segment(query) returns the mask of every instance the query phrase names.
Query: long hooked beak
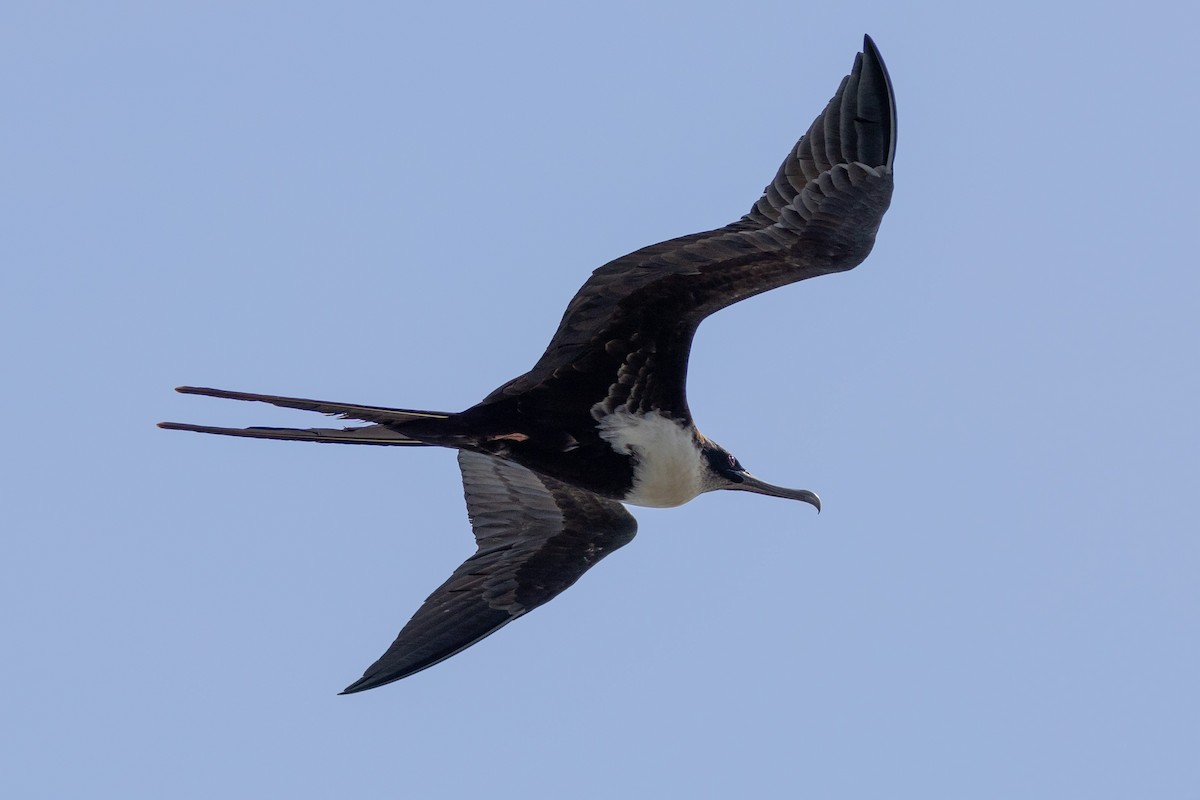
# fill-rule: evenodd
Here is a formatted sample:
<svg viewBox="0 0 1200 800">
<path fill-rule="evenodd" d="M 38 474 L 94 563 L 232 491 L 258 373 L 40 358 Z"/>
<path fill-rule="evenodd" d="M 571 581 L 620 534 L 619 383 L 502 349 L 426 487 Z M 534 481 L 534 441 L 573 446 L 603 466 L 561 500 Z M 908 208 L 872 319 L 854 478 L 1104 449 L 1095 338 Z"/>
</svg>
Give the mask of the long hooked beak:
<svg viewBox="0 0 1200 800">
<path fill-rule="evenodd" d="M 819 513 L 821 509 L 821 502 L 819 497 L 811 491 L 800 489 L 793 489 L 772 485 L 761 480 L 749 473 L 744 471 L 736 474 L 741 478 L 741 482 L 729 484 L 726 488 L 736 490 L 743 490 L 775 497 L 802 501 L 815 507 Z"/>
</svg>

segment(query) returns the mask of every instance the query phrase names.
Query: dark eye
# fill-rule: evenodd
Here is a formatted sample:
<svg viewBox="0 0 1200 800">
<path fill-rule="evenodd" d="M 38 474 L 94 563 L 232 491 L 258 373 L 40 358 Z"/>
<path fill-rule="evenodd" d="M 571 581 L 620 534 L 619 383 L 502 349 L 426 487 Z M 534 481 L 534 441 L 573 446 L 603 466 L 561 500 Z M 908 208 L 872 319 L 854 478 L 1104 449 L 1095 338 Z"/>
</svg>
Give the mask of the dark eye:
<svg viewBox="0 0 1200 800">
<path fill-rule="evenodd" d="M 740 470 L 740 465 L 734 455 L 728 453 L 728 459 L 730 469 Z"/>
</svg>

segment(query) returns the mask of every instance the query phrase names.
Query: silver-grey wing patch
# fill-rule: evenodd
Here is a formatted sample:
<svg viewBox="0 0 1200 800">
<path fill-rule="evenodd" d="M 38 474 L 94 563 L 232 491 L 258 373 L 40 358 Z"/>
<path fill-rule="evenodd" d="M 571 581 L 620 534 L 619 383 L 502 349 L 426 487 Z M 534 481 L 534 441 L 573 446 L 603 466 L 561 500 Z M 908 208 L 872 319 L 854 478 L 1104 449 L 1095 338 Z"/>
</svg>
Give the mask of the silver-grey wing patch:
<svg viewBox="0 0 1200 800">
<path fill-rule="evenodd" d="M 451 657 L 564 591 L 603 557 L 632 540 L 637 523 L 623 505 L 538 474 L 516 464 L 486 455 L 460 451 L 459 458 L 468 512 L 477 542 L 477 551 L 429 596 L 384 655 L 342 693 L 358 692 L 404 678 Z"/>
</svg>

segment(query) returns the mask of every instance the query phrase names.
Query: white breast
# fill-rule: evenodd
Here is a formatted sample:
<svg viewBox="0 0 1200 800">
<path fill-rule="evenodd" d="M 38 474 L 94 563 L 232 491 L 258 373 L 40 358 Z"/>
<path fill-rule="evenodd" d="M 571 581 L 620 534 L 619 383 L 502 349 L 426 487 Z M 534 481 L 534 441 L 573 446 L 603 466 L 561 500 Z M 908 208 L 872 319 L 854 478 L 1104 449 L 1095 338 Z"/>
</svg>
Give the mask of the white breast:
<svg viewBox="0 0 1200 800">
<path fill-rule="evenodd" d="M 636 414 L 621 408 L 599 420 L 599 434 L 619 453 L 632 456 L 635 470 L 632 488 L 623 501 L 631 504 L 650 507 L 673 507 L 687 502 L 708 489 L 704 461 L 690 427 L 658 413 Z"/>
</svg>

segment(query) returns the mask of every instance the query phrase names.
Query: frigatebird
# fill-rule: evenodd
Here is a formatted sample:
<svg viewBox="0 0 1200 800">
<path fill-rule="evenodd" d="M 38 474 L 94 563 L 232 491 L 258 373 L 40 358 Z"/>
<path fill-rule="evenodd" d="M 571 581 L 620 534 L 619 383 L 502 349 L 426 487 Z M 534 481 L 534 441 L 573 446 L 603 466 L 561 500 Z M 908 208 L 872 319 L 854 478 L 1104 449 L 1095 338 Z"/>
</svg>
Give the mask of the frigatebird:
<svg viewBox="0 0 1200 800">
<path fill-rule="evenodd" d="M 369 406 L 183 386 L 178 392 L 320 412 L 371 424 L 345 428 L 228 428 L 161 422 L 163 428 L 254 438 L 369 445 L 439 446 L 457 449 L 468 511 L 478 550 L 429 596 L 382 657 L 342 693 L 362 691 L 404 678 L 449 658 L 564 591 L 602 558 L 633 539 L 637 522 L 622 504 L 670 508 L 717 489 L 748 491 L 821 505 L 816 493 L 771 485 L 750 474 L 731 453 L 696 430 L 685 396 L 687 363 L 694 332 L 705 317 L 740 300 L 793 282 L 853 268 L 868 256 L 892 193 L 897 114 L 890 79 L 873 41 L 865 36 L 864 46 L 830 102 L 787 156 L 778 173 L 746 215 L 724 227 L 655 244 L 616 259 L 595 270 L 568 305 L 556 333 L 533 369 L 503 385 L 464 412 L 447 413 Z"/>
</svg>

